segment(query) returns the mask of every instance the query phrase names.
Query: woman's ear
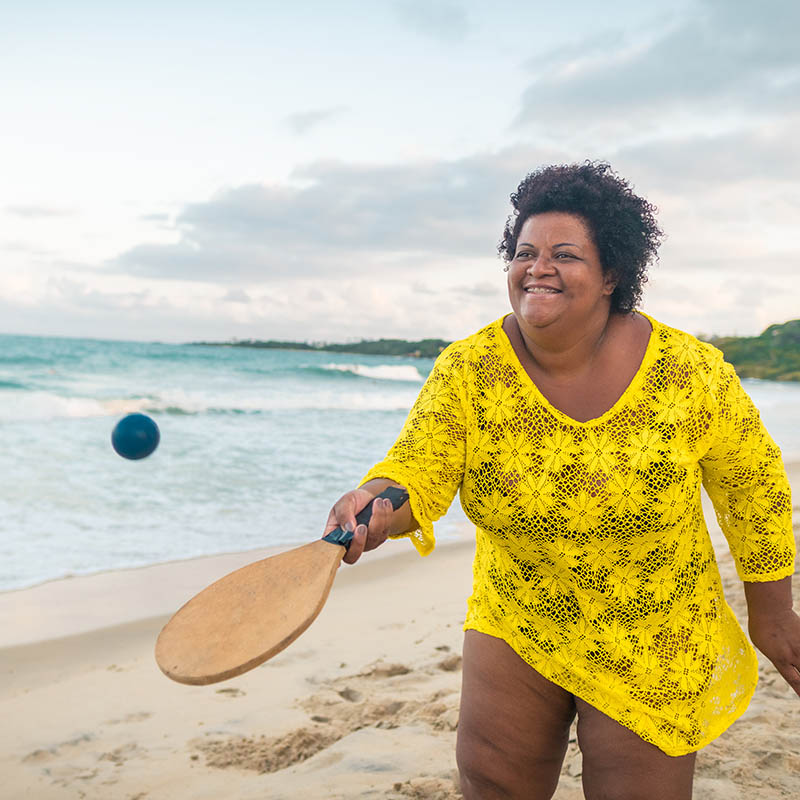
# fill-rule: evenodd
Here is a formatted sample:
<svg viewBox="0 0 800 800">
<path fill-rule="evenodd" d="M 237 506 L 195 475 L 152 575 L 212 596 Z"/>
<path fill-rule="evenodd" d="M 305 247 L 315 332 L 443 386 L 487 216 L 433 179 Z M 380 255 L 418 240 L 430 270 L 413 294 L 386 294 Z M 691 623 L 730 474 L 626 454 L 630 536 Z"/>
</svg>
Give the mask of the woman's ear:
<svg viewBox="0 0 800 800">
<path fill-rule="evenodd" d="M 612 272 L 609 272 L 604 274 L 604 294 L 611 295 L 617 286 L 618 280 L 616 273 Z"/>
</svg>

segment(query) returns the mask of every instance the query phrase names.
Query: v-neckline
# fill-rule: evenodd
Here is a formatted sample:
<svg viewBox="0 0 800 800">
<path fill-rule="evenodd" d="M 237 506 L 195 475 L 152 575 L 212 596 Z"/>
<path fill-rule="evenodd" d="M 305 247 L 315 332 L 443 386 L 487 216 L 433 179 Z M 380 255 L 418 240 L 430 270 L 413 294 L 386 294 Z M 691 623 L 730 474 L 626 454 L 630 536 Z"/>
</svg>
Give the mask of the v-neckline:
<svg viewBox="0 0 800 800">
<path fill-rule="evenodd" d="M 589 426 L 602 423 L 608 418 L 615 415 L 626 402 L 629 395 L 636 391 L 644 380 L 644 376 L 650 367 L 658 350 L 658 323 L 644 312 L 636 311 L 649 322 L 651 329 L 647 345 L 641 361 L 636 371 L 630 381 L 616 401 L 608 409 L 598 416 L 585 421 L 578 420 L 570 416 L 556 406 L 545 396 L 525 369 L 508 335 L 503 326 L 504 321 L 510 314 L 505 315 L 495 322 L 499 332 L 499 340 L 509 356 L 512 365 L 522 381 L 528 385 L 541 404 L 554 416 L 572 426 Z"/>
</svg>

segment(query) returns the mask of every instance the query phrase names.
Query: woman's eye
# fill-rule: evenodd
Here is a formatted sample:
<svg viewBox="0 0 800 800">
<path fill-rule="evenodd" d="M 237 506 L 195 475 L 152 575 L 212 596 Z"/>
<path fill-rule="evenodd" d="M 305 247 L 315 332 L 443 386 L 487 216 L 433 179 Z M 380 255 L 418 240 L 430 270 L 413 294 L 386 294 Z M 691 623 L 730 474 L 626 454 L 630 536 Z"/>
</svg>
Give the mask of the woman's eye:
<svg viewBox="0 0 800 800">
<path fill-rule="evenodd" d="M 575 257 L 573 254 L 565 252 L 561 252 L 563 253 L 556 253 L 555 258 L 559 259 L 563 259 L 565 258 L 570 259 Z"/>
</svg>

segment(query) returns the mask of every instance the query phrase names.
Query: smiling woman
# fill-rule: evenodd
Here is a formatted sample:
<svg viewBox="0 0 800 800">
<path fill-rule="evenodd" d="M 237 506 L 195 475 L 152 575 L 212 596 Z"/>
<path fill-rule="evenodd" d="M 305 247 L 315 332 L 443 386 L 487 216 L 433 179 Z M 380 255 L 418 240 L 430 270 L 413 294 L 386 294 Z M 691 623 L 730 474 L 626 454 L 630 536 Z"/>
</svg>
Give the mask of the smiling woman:
<svg viewBox="0 0 800 800">
<path fill-rule="evenodd" d="M 696 752 L 727 729 L 746 709 L 758 679 L 756 655 L 727 603 L 700 503 L 701 483 L 709 493 L 745 585 L 752 640 L 800 695 L 800 619 L 792 610 L 790 581 L 795 557 L 789 486 L 779 452 L 736 376 L 718 350 L 635 309 L 661 236 L 652 207 L 604 164 L 548 167 L 528 175 L 511 198 L 514 208 L 499 248 L 507 263 L 511 313 L 447 348 L 439 357 L 392 449 L 357 488 L 340 498 L 330 512 L 326 530 L 349 525 L 356 533 L 345 561 L 352 563 L 390 536 L 408 535 L 423 555 L 433 550 L 433 522 L 443 515 L 457 491 L 477 534 L 473 589 L 467 611 L 457 756 L 465 798 L 546 799 L 554 793 L 574 717 L 583 758 L 583 783 L 586 798 L 688 800 L 691 796 Z M 394 512 L 373 498 L 391 484 L 407 489 L 410 502 Z M 370 526 L 356 526 L 355 514 L 373 502 Z"/>
</svg>

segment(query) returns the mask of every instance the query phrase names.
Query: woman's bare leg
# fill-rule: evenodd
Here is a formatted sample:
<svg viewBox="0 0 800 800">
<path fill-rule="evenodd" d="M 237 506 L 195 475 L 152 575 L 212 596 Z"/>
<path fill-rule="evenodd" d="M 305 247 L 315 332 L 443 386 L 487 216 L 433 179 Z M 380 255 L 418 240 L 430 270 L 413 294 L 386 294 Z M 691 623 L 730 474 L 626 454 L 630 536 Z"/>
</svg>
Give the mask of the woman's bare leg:
<svg viewBox="0 0 800 800">
<path fill-rule="evenodd" d="M 567 746 L 570 725 L 576 713 L 573 695 L 544 678 L 519 657 L 505 641 L 469 629 L 464 636 L 462 689 L 457 741 L 457 758 L 465 800 L 549 800 L 555 791 Z"/>
<path fill-rule="evenodd" d="M 586 800 L 691 800 L 696 753 L 675 757 L 669 756 L 628 729 L 579 698 L 575 698 L 578 713 L 577 736 L 583 759 L 582 780 Z"/>
</svg>

